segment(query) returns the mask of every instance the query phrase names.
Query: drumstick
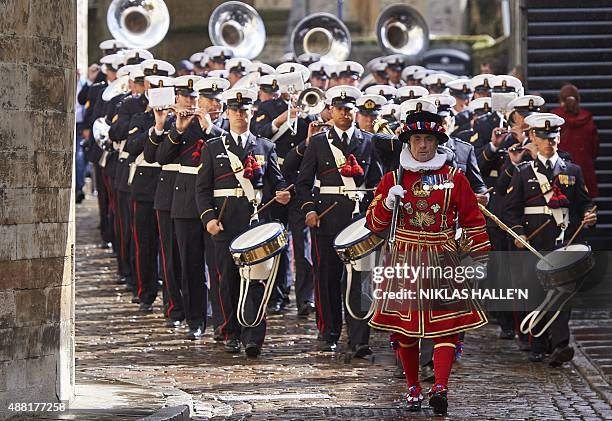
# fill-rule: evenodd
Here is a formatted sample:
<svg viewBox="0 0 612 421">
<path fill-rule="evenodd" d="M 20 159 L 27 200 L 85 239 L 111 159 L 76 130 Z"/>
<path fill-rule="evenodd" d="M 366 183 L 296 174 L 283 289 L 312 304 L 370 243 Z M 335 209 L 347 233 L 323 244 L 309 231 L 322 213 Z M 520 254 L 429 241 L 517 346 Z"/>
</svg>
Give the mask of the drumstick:
<svg viewBox="0 0 612 421">
<path fill-rule="evenodd" d="M 572 236 L 565 247 L 566 248 L 570 246 L 573 242 L 577 236 L 579 232 L 583 229 L 585 224 L 584 221 L 579 225 L 579 227 L 578 228 Z M 591 213 L 595 211 L 597 208 L 597 206 L 594 206 L 591 210 L 586 213 Z"/>
<path fill-rule="evenodd" d="M 253 217 L 258 214 L 273 203 L 274 202 L 276 201 L 276 198 L 273 198 L 266 203 L 254 213 L 250 216 Z M 294 184 L 292 184 L 287 187 L 279 191 L 287 191 L 294 187 Z"/>
<path fill-rule="evenodd" d="M 541 225 L 526 238 L 526 241 L 530 241 L 533 238 L 544 228 L 552 221 L 549 219 Z"/>
<path fill-rule="evenodd" d="M 494 187 L 491 187 L 487 189 L 485 193 L 486 194 L 491 193 L 493 191 Z"/>
<path fill-rule="evenodd" d="M 228 199 L 228 196 L 226 196 L 224 200 L 221 208 L 219 214 L 218 219 L 217 217 L 218 224 L 220 223 L 225 211 Z"/>
<path fill-rule="evenodd" d="M 554 265 L 522 238 L 511 229 L 492 213 L 482 205 L 478 204 L 479 208 L 483 213 L 491 218 L 501 229 L 505 231 L 518 241 L 529 250 L 539 258 L 547 263 L 552 267 L 554 267 Z"/>
<path fill-rule="evenodd" d="M 375 188 L 365 188 L 361 189 L 357 188 L 358 189 L 342 189 L 343 192 L 363 192 L 374 191 L 377 189 Z"/>
<path fill-rule="evenodd" d="M 337 206 L 338 202 L 336 201 L 322 212 L 319 216 L 319 220 L 321 219 L 330 211 L 336 206 Z"/>
</svg>

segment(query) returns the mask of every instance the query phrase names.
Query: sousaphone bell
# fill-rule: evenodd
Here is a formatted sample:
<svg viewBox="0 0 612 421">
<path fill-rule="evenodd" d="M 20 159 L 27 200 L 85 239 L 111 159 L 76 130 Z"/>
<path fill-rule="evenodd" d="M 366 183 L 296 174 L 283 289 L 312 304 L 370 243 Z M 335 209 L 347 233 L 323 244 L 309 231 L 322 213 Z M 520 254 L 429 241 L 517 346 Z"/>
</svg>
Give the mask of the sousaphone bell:
<svg viewBox="0 0 612 421">
<path fill-rule="evenodd" d="M 429 30 L 424 18 L 418 11 L 409 6 L 402 4 L 393 4 L 385 8 L 378 17 L 376 25 L 376 30 L 379 46 L 388 54 L 400 54 L 412 57 L 418 57 L 427 50 L 429 43 Z"/>
<path fill-rule="evenodd" d="M 316 13 L 305 17 L 298 23 L 291 36 L 291 44 L 295 57 L 299 56 L 304 53 L 311 53 L 320 54 L 322 62 L 338 62 L 346 60 L 350 54 L 351 44 L 350 32 L 344 23 L 335 16 L 328 13 Z"/>
<path fill-rule="evenodd" d="M 228 1 L 217 7 L 210 16 L 208 28 L 211 41 L 214 45 L 228 47 L 232 49 L 235 56 L 251 59 L 257 57 L 263 50 L 266 38 L 266 33 L 264 24 L 262 19 L 255 9 L 249 5 L 238 1 Z"/>
<path fill-rule="evenodd" d="M 170 20 L 169 13 L 166 5 L 163 0 L 113 0 L 107 12 L 107 25 L 109 30 L 115 39 L 121 41 L 131 48 L 140 48 L 147 49 L 156 45 L 164 39 L 168 31 Z"/>
</svg>

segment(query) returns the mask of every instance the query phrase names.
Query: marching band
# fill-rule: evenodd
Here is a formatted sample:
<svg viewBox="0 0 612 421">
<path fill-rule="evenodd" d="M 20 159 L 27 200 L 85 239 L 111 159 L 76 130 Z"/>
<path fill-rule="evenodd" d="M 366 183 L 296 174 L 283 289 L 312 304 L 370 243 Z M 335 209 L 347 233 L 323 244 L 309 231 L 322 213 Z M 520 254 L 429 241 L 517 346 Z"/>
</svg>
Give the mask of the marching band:
<svg viewBox="0 0 612 421">
<path fill-rule="evenodd" d="M 504 284 L 509 277 L 547 294 L 532 281 L 546 272 L 538 251 L 552 253 L 574 241 L 582 228 L 596 224 L 596 214 L 579 167 L 557 149 L 562 118 L 543 112 L 546 104 L 538 95 L 525 95 L 521 81 L 511 76 L 482 74 L 470 79 L 409 64 L 399 54 L 375 59 L 367 65 L 305 53 L 274 67 L 217 44 L 192 55 L 180 69 L 144 51 L 113 40 L 102 42 L 101 78 L 81 91 L 79 99 L 85 106 L 85 150 L 94 167 L 103 247 L 112 247 L 117 259 L 117 282 L 125 285 L 142 312 L 152 312 L 161 288 L 166 325 L 197 341 L 209 330 L 226 352 L 258 357 L 265 345 L 266 315 L 284 313 L 293 286 L 299 319 L 315 316 L 320 352 L 336 352 L 345 322 L 350 356 L 363 359 L 374 353 L 369 345 L 370 328 L 390 331 L 400 374 L 408 381 L 406 398 L 411 410 L 419 411 L 423 397 L 418 371 L 433 367 L 434 384 L 429 392 L 430 404 L 439 415 L 447 412 L 448 380 L 453 362 L 461 356 L 466 331 L 485 325 L 492 315 L 501 326 L 501 339 L 519 339 L 530 351 L 529 360 L 557 366 L 574 357 L 569 342 L 569 308 L 539 307 L 539 313 L 501 311 L 488 314 L 476 300 L 446 303 L 370 299 L 366 293 L 374 264 L 457 265 L 467 256 L 486 270 L 488 286 Z M 529 263 L 513 268 L 495 251 L 523 252 Z M 443 286 L 438 279 L 422 279 L 408 288 L 459 288 L 451 279 Z M 405 280 L 393 278 L 382 283 L 387 292 L 403 288 Z"/>
</svg>

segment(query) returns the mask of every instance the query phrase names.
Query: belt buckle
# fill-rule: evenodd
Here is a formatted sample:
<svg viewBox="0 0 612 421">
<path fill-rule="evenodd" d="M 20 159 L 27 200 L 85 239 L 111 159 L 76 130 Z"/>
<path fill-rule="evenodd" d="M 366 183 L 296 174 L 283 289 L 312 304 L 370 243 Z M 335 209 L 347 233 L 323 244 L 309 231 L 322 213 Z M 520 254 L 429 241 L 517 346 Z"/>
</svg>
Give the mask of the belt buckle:
<svg viewBox="0 0 612 421">
<path fill-rule="evenodd" d="M 234 191 L 235 196 L 238 198 L 244 196 L 242 188 L 235 188 Z"/>
</svg>

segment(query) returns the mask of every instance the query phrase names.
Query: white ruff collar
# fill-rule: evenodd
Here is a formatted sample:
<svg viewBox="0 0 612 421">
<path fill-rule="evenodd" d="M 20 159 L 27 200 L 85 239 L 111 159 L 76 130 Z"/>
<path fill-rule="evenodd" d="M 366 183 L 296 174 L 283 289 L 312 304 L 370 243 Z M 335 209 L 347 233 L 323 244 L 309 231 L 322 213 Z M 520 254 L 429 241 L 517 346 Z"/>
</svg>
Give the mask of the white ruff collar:
<svg viewBox="0 0 612 421">
<path fill-rule="evenodd" d="M 447 156 L 444 154 L 437 153 L 432 159 L 428 161 L 422 162 L 415 160 L 410 152 L 409 148 L 405 148 L 400 155 L 400 165 L 406 170 L 414 172 L 434 170 L 440 169 L 446 162 Z"/>
</svg>

